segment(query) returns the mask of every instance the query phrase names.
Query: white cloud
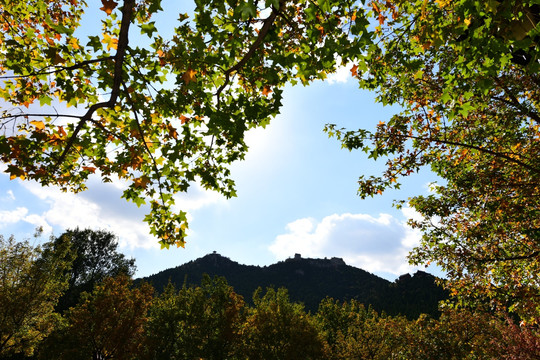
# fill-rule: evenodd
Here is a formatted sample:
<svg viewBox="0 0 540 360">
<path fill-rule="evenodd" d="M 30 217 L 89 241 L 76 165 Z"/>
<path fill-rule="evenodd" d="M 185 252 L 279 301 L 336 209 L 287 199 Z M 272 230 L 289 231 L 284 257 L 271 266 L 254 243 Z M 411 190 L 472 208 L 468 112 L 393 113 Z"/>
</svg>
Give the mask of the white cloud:
<svg viewBox="0 0 540 360">
<path fill-rule="evenodd" d="M 341 66 L 340 65 L 337 69 L 335 73 L 329 74 L 326 80 L 329 84 L 344 83 L 348 82 L 350 79 L 354 79 L 350 70 L 351 69 L 353 65 L 352 63 L 348 63 L 348 64 Z"/>
<path fill-rule="evenodd" d="M 199 183 L 198 183 L 191 186 L 188 192 L 184 194 L 180 194 L 175 197 L 176 207 L 184 211 L 191 211 L 198 210 L 204 207 L 218 204 L 225 205 L 226 203 L 226 198 L 222 195 L 215 191 L 207 190 L 202 187 Z"/>
<path fill-rule="evenodd" d="M 419 242 L 420 234 L 406 225 L 406 222 L 387 214 L 381 214 L 377 217 L 366 214 L 335 214 L 325 217 L 319 222 L 311 218 L 300 219 L 290 223 L 286 226 L 287 232 L 276 237 L 269 249 L 280 261 L 298 252 L 306 257 L 320 258 L 325 257 L 342 257 L 347 264 L 355 266 L 371 272 L 386 273 L 398 275 L 417 269 L 409 265 L 406 257 L 410 250 Z"/>
<path fill-rule="evenodd" d="M 28 223 L 33 225 L 35 229 L 36 228 L 42 228 L 44 234 L 51 234 L 53 231 L 53 229 L 47 222 L 43 217 L 36 214 L 32 214 L 27 216 L 23 219 L 23 220 Z"/>
<path fill-rule="evenodd" d="M 24 219 L 28 212 L 28 209 L 24 207 L 18 207 L 14 210 L 6 210 L 0 211 L 0 228 L 4 225 L 9 224 L 16 223 Z"/>
<path fill-rule="evenodd" d="M 55 187 L 43 187 L 34 182 L 21 182 L 22 186 L 39 199 L 41 203 L 46 205 L 46 210 L 39 214 L 33 214 L 26 216 L 28 212 L 19 215 L 16 221 L 24 220 L 37 226 L 42 226 L 46 231 L 53 228 L 59 231 L 78 227 L 82 228 L 103 229 L 115 233 L 119 238 L 119 246 L 130 248 L 150 248 L 158 246 L 157 239 L 150 235 L 148 225 L 142 220 L 149 210 L 148 205 L 139 207 L 121 198 L 122 192 L 126 186 L 120 182 L 116 182 L 104 184 L 96 177 L 88 182 L 88 190 L 79 194 L 65 193 Z M 194 185 L 189 193 L 179 197 L 177 204 L 179 208 L 185 211 L 192 211 L 225 201 L 223 197 L 216 193 L 204 190 L 198 185 Z"/>
</svg>

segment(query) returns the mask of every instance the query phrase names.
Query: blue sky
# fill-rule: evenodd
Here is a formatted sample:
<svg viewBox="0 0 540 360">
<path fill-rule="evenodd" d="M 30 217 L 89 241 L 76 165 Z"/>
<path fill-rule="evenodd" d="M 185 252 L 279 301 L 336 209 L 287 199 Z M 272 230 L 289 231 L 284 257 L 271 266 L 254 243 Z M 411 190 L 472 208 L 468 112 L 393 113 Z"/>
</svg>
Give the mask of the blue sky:
<svg viewBox="0 0 540 360">
<path fill-rule="evenodd" d="M 65 229 L 77 227 L 110 230 L 119 237 L 120 250 L 128 256 L 135 258 L 138 269 L 136 276 L 146 276 L 184 263 L 215 251 L 243 264 L 268 265 L 300 253 L 305 257 L 342 257 L 347 264 L 359 267 L 391 280 L 404 273 L 416 271 L 407 264 L 406 254 L 418 241 L 420 235 L 405 225 L 407 218 L 415 215 L 410 209 L 398 210 L 392 207 L 392 201 L 428 192 L 428 184 L 436 179 L 428 170 L 404 180 L 401 190 L 388 192 L 376 198 L 363 200 L 356 195 L 358 175 L 380 174 L 385 162 L 368 160 L 364 153 L 343 151 L 336 139 L 329 139 L 323 131 L 325 123 L 335 123 L 340 127 L 373 129 L 377 123 L 388 119 L 397 109 L 376 104 L 372 93 L 360 91 L 346 66 L 325 82 L 317 82 L 308 87 L 299 86 L 285 88 L 282 111 L 266 129 L 255 129 L 248 134 L 247 141 L 250 149 L 244 161 L 233 164 L 232 175 L 237 185 L 238 197 L 228 200 L 217 194 L 204 191 L 195 185 L 191 191 L 178 200 L 178 205 L 189 212 L 190 230 L 185 249 L 160 250 L 156 240 L 150 236 L 143 219 L 146 209 L 120 199 L 123 184 L 102 184 L 98 177 L 90 179 L 88 191 L 76 195 L 62 192 L 55 188 L 43 188 L 35 183 L 9 179 L 9 175 L 0 173 L 0 233 L 4 235 L 14 234 L 19 239 L 31 237 L 35 226 L 43 226 L 46 234 L 60 235 Z"/>
</svg>

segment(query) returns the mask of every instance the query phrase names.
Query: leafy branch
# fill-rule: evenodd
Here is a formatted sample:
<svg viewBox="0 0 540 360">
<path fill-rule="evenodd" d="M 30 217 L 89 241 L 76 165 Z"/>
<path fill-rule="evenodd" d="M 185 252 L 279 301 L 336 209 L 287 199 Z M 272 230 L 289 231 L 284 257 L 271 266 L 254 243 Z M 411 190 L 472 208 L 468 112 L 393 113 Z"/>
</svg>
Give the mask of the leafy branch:
<svg viewBox="0 0 540 360">
<path fill-rule="evenodd" d="M 122 18 L 116 55 L 114 56 L 115 62 L 112 90 L 108 101 L 94 104 L 89 108 L 85 115 L 81 117 L 74 131 L 68 140 L 64 149 L 64 150 L 56 162 L 57 167 L 63 163 L 67 155 L 71 149 L 79 133 L 87 122 L 91 119 L 96 110 L 107 107 L 112 108 L 115 104 L 120 92 L 120 88 L 122 84 L 123 63 L 129 40 L 129 28 L 135 3 L 135 0 L 124 0 L 124 5 L 122 11 Z"/>
<path fill-rule="evenodd" d="M 256 51 L 263 42 L 266 36 L 270 30 L 272 26 L 274 21 L 278 15 L 281 8 L 284 2 L 285 1 L 281 0 L 280 3 L 280 8 L 276 9 L 276 8 L 272 6 L 272 11 L 270 15 L 263 21 L 263 25 L 259 32 L 257 37 L 249 49 L 247 53 L 243 56 L 241 60 L 233 66 L 224 72 L 225 77 L 225 81 L 218 89 L 215 94 L 217 98 L 219 107 L 220 101 L 220 96 L 223 90 L 229 85 L 230 81 L 230 75 L 234 72 L 239 70 L 252 58 Z"/>
</svg>

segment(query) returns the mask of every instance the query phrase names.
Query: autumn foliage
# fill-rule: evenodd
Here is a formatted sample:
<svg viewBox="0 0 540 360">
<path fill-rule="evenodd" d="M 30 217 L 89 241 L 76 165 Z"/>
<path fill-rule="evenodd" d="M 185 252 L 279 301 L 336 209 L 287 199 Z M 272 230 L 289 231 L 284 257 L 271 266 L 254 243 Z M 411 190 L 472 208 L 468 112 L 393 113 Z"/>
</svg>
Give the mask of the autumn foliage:
<svg viewBox="0 0 540 360">
<path fill-rule="evenodd" d="M 152 17 L 162 10 L 161 0 L 103 0 L 94 26 L 84 30 L 80 26 L 86 11 L 100 5 L 77 0 L 46 1 L 32 0 L 28 2 L 9 1 L 1 5 L 0 60 L 0 97 L 5 103 L 0 114 L 0 157 L 12 179 L 29 179 L 75 192 L 84 190 L 89 176 L 98 175 L 104 182 L 123 181 L 128 185 L 122 197 L 139 205 L 147 204 L 149 213 L 145 220 L 163 247 L 183 246 L 188 225 L 185 212 L 174 208 L 176 194 L 187 191 L 190 185 L 196 182 L 227 197 L 235 196 L 234 182 L 230 177 L 229 164 L 244 157 L 247 150 L 243 135 L 251 128 L 265 125 L 279 112 L 284 84 L 300 82 L 304 85 L 315 79 L 322 79 L 336 68 L 335 51 L 349 47 L 350 12 L 357 8 L 353 1 L 329 1 L 319 4 L 308 1 L 197 1 L 193 15 L 179 14 L 176 23 L 158 24 Z M 172 35 L 168 38 L 161 36 L 163 30 Z"/>
<path fill-rule="evenodd" d="M 160 0 L 102 0 L 101 4 L 76 0 L 3 1 L 0 5 L 0 101 L 0 159 L 12 179 L 33 180 L 76 192 L 84 190 L 89 176 L 99 176 L 104 182 L 125 181 L 124 198 L 149 208 L 145 220 L 163 247 L 184 246 L 188 226 L 186 213 L 175 208 L 175 196 L 197 182 L 230 198 L 236 194 L 228 165 L 244 158 L 247 148 L 243 138 L 249 129 L 266 126 L 280 110 L 284 85 L 299 83 L 306 85 L 346 64 L 361 87 L 376 92 L 379 104 L 398 106 L 401 110 L 389 119 L 380 119 L 375 129 L 341 129 L 329 123 L 326 130 L 349 150 L 360 149 L 374 159 L 383 159 L 387 165 L 383 175 L 359 179 L 359 195 L 366 198 L 400 186 L 400 179 L 427 168 L 440 177 L 430 194 L 403 200 L 421 215 L 421 220 L 410 222 L 423 233 L 422 243 L 409 255 L 412 264 L 436 264 L 448 275 L 448 287 L 457 300 L 453 304 L 514 313 L 528 326 L 536 326 L 540 315 L 540 161 L 540 92 L 539 29 L 540 7 L 535 0 L 486 1 L 460 0 L 365 1 L 196 0 L 194 14 L 180 14 L 175 24 L 157 24 L 153 17 L 162 10 Z M 93 28 L 81 29 L 82 19 L 90 6 L 102 16 Z M 163 36 L 163 26 L 172 26 L 168 39 Z M 12 338 L 2 341 L 15 349 Z M 369 351 L 360 346 L 353 351 Z"/>
<path fill-rule="evenodd" d="M 413 197 L 405 201 L 424 218 L 410 223 L 422 231 L 422 243 L 409 255 L 413 264 L 437 264 L 447 273 L 449 287 L 460 303 L 483 305 L 510 310 L 533 322 L 540 314 L 540 284 L 537 277 L 540 272 L 539 222 L 540 176 L 539 160 L 540 148 L 540 67 L 538 27 L 540 8 L 534 1 L 496 1 L 478 2 L 462 0 L 453 1 L 374 1 L 370 3 L 378 24 L 374 30 L 376 41 L 367 55 L 359 58 L 351 70 L 361 87 L 376 91 L 380 103 L 400 106 L 403 110 L 388 120 L 381 121 L 375 129 L 346 130 L 329 124 L 327 131 L 341 140 L 345 148 L 363 150 L 373 159 L 384 158 L 387 170 L 379 177 L 360 177 L 358 193 L 363 197 L 380 194 L 387 188 L 399 188 L 401 178 L 429 168 L 442 180 L 431 185 L 431 195 Z"/>
</svg>

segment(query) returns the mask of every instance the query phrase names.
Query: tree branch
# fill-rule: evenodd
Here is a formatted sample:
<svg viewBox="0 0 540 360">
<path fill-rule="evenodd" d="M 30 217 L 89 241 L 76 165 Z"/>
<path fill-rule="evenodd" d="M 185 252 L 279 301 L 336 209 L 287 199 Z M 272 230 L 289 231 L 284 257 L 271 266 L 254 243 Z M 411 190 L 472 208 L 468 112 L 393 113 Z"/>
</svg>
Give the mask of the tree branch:
<svg viewBox="0 0 540 360">
<path fill-rule="evenodd" d="M 492 97 L 496 100 L 498 100 L 513 106 L 522 111 L 526 115 L 532 118 L 538 123 L 540 123 L 540 116 L 530 110 L 520 102 L 518 98 L 512 92 L 500 79 L 495 77 L 494 79 L 497 84 L 502 88 L 507 95 L 512 101 L 504 100 L 498 97 Z"/>
<path fill-rule="evenodd" d="M 255 53 L 257 49 L 263 42 L 279 12 L 283 3 L 283 0 L 280 3 L 280 8 L 278 9 L 273 8 L 271 14 L 263 21 L 263 25 L 258 34 L 257 38 L 251 46 L 247 53 L 243 56 L 241 60 L 229 69 L 225 71 L 225 81 L 219 88 L 215 94 L 217 98 L 219 106 L 220 100 L 220 94 L 230 82 L 230 76 L 233 72 L 237 71 L 243 67 Z"/>
<path fill-rule="evenodd" d="M 124 3 L 122 11 L 122 17 L 117 49 L 115 60 L 114 74 L 112 90 L 108 101 L 94 104 L 89 108 L 85 115 L 81 117 L 73 133 L 68 140 L 65 148 L 56 163 L 56 167 L 63 163 L 67 155 L 73 146 L 75 140 L 87 121 L 90 120 L 94 112 L 100 108 L 104 108 L 107 107 L 112 108 L 116 102 L 118 96 L 120 92 L 120 88 L 122 83 L 123 69 L 123 63 L 129 40 L 129 28 L 133 11 L 135 0 L 124 0 Z"/>
<path fill-rule="evenodd" d="M 502 153 L 478 146 L 469 144 L 456 142 L 449 140 L 427 137 L 423 137 L 411 135 L 404 135 L 396 134 L 395 136 L 406 139 L 409 139 L 425 141 L 439 143 L 449 145 L 462 147 L 475 150 L 492 155 L 495 157 L 499 157 L 509 161 L 517 164 L 533 172 L 539 172 L 540 170 L 539 168 L 530 165 L 524 162 Z M 371 137 L 369 140 L 373 140 Z"/>
<path fill-rule="evenodd" d="M 520 255 L 505 257 L 486 257 L 484 258 L 470 257 L 474 260 L 481 263 L 494 262 L 508 261 L 525 260 L 531 259 L 540 256 L 540 251 L 535 251 L 531 253 L 526 255 Z"/>
<path fill-rule="evenodd" d="M 161 181 L 161 174 L 154 156 L 152 152 L 149 148 L 145 138 L 145 135 L 138 118 L 138 114 L 134 104 L 128 91 L 125 89 L 126 97 L 132 108 L 132 110 L 139 133 L 140 134 L 142 143 L 146 151 L 152 162 L 152 165 L 157 176 L 158 190 L 159 190 L 160 198 L 165 206 L 165 202 L 163 192 L 163 185 Z M 125 83 L 124 86 L 125 87 Z"/>
<path fill-rule="evenodd" d="M 20 75 L 4 76 L 0 76 L 0 79 L 15 79 L 41 75 L 48 75 L 57 73 L 63 71 L 68 71 L 77 69 L 82 68 L 88 65 L 105 61 L 112 60 L 116 57 L 113 56 L 110 56 L 102 58 L 88 60 L 75 64 L 71 66 L 49 66 L 42 69 L 36 72 L 27 74 Z M 48 71 L 44 71 L 50 68 L 52 67 L 55 69 Z"/>
</svg>

